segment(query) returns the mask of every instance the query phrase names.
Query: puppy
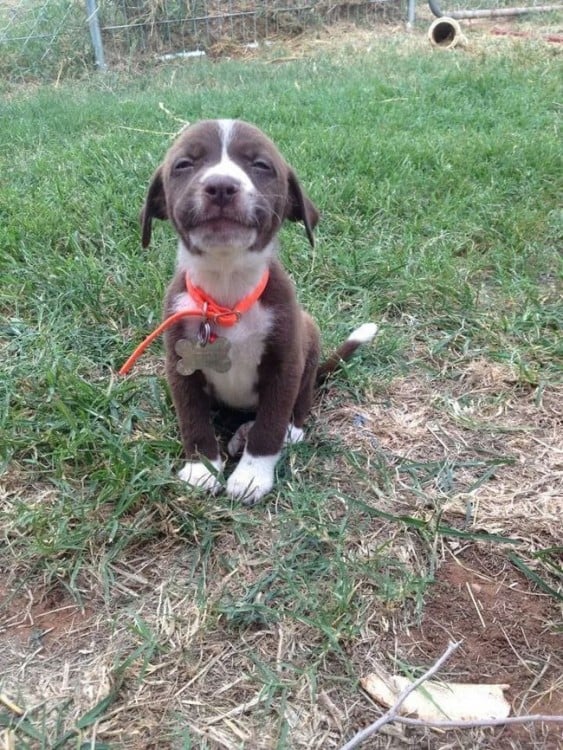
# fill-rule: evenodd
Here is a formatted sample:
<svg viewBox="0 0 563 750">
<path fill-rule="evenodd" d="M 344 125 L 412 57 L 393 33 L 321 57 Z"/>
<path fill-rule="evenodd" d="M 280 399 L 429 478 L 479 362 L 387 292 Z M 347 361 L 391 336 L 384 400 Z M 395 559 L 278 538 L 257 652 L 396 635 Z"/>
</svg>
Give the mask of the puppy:
<svg viewBox="0 0 563 750">
<path fill-rule="evenodd" d="M 179 238 L 176 271 L 166 295 L 164 310 L 165 321 L 155 334 L 165 329 L 166 370 L 187 461 L 178 476 L 190 485 L 216 493 L 222 487 L 218 478 L 224 465 L 211 420 L 211 408 L 218 403 L 254 417 L 236 433 L 228 448 L 233 455 L 242 447 L 242 456 L 226 483 L 227 495 L 252 505 L 273 489 L 275 467 L 285 443 L 302 441 L 304 421 L 311 407 L 315 384 L 377 332 L 374 324 L 361 325 L 324 365 L 319 366 L 320 338 L 316 323 L 298 305 L 293 284 L 277 259 L 277 234 L 284 220 L 303 222 L 310 245 L 320 215 L 274 144 L 257 128 L 242 121 L 209 120 L 192 125 L 181 133 L 152 177 L 141 216 L 143 248 L 149 246 L 153 219 L 169 220 Z"/>
</svg>

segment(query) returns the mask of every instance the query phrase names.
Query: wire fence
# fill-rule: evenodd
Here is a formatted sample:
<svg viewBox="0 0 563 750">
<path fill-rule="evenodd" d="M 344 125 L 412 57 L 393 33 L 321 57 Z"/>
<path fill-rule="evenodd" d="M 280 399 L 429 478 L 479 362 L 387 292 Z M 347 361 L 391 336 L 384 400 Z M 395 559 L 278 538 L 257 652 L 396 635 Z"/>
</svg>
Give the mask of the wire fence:
<svg viewBox="0 0 563 750">
<path fill-rule="evenodd" d="M 354 0 L 342 3 L 317 0 L 211 0 L 161 0 L 157 2 L 142 0 L 118 0 L 112 3 L 101 1 L 102 33 L 113 49 L 122 50 L 135 49 L 144 52 L 172 53 L 179 50 L 185 51 L 203 49 L 226 41 L 247 44 L 274 36 L 292 36 L 315 24 L 343 20 L 362 22 L 380 20 L 385 9 L 394 3 L 390 0 Z M 104 11 L 104 6 L 112 5 L 112 22 Z"/>
<path fill-rule="evenodd" d="M 219 54 L 235 45 L 254 45 L 258 42 L 273 37 L 289 38 L 315 26 L 322 26 L 341 21 L 374 27 L 386 20 L 406 20 L 409 6 L 409 21 L 414 17 L 414 0 L 0 0 L 0 77 L 9 80 L 55 79 L 92 70 L 94 67 L 136 65 L 147 59 L 199 55 L 209 52 Z M 530 11 L 545 4 L 546 0 L 429 0 L 438 5 L 442 12 L 525 5 Z M 426 1 L 418 5 L 428 11 Z"/>
<path fill-rule="evenodd" d="M 61 74 L 71 63 L 73 68 L 83 65 L 91 53 L 88 34 L 88 28 L 85 22 L 85 5 L 79 0 L 0 0 L 0 75 L 6 79 L 31 78 L 50 78 Z"/>
<path fill-rule="evenodd" d="M 92 69 L 101 58 L 109 67 L 156 57 L 197 54 L 210 50 L 220 52 L 222 47 L 234 44 L 251 45 L 272 37 L 292 37 L 311 27 L 342 21 L 364 24 L 376 24 L 386 19 L 397 19 L 406 13 L 405 0 L 242 0 L 0 0 L 0 76 L 12 80 L 51 79 Z M 97 44 L 88 22 L 94 20 L 99 32 Z"/>
</svg>

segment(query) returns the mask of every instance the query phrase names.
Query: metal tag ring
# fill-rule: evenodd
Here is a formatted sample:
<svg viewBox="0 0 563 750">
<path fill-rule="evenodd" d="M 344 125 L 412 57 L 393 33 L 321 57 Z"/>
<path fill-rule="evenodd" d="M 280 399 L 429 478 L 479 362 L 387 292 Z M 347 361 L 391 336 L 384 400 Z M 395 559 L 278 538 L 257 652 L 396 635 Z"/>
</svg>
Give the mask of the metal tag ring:
<svg viewBox="0 0 563 750">
<path fill-rule="evenodd" d="M 211 327 L 208 321 L 203 321 L 200 325 L 198 333 L 198 344 L 203 347 L 208 344 L 211 336 Z"/>
</svg>

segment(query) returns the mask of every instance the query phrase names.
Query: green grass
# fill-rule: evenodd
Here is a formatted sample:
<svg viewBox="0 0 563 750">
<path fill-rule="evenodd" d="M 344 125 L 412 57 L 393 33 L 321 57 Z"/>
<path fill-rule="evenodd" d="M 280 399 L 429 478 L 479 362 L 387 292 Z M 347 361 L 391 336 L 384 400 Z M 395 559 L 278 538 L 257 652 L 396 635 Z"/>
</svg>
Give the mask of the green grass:
<svg viewBox="0 0 563 750">
<path fill-rule="evenodd" d="M 476 54 L 443 54 L 403 41 L 381 41 L 360 57 L 345 51 L 277 65 L 266 62 L 200 62 L 161 68 L 137 79 L 108 74 L 87 81 L 15 91 L 0 106 L 0 260 L 1 264 L 0 453 L 7 489 L 0 505 L 6 543 L 0 553 L 0 570 L 16 572 L 21 585 L 60 584 L 86 605 L 91 597 L 119 611 L 113 592 L 117 564 L 171 550 L 182 557 L 184 579 L 205 624 L 202 637 L 247 641 L 253 632 L 292 623 L 306 634 L 304 647 L 279 672 L 257 648 L 245 663 L 268 706 L 291 697 L 303 678 L 353 691 L 358 658 L 351 655 L 376 604 L 384 618 L 403 607 L 407 620 L 422 610 L 425 589 L 434 575 L 437 538 L 449 535 L 438 506 L 433 515 L 419 515 L 430 483 L 438 483 L 447 495 L 468 463 L 404 457 L 398 468 L 383 450 L 370 463 L 331 428 L 326 413 L 308 445 L 299 446 L 281 468 L 274 497 L 252 510 L 195 495 L 179 501 L 184 489 L 174 478 L 181 454 L 169 397 L 162 377 L 137 375 L 122 381 L 115 374 L 137 341 L 159 321 L 162 296 L 174 264 L 175 242 L 169 227 L 158 225 L 150 250 L 140 249 L 138 215 L 148 181 L 179 125 L 159 104 L 184 121 L 217 116 L 240 117 L 257 123 L 277 142 L 322 213 L 316 249 L 311 253 L 300 226 L 283 229 L 283 259 L 299 286 L 299 298 L 320 323 L 327 351 L 361 321 L 382 322 L 379 342 L 339 374 L 325 399 L 328 409 L 344 403 L 359 409 L 395 379 L 418 370 L 433 378 L 438 390 L 472 359 L 513 365 L 520 386 L 545 390 L 561 382 L 563 310 L 561 304 L 561 149 L 557 130 L 561 64 L 555 50 L 532 45 L 507 46 L 505 55 L 486 45 Z M 127 656 L 152 643 L 137 677 L 128 676 L 130 690 L 143 681 L 144 670 L 171 648 L 154 623 L 139 616 L 113 666 L 118 674 Z M 380 506 L 400 476 L 416 491 L 422 505 L 382 514 Z M 488 482 L 496 465 L 513 465 L 511 457 L 498 454 L 474 461 L 476 487 Z M 171 718 L 170 734 L 185 747 L 208 747 L 198 735 Z M 282 716 L 273 730 L 279 748 L 292 748 L 288 723 Z M 97 717 L 85 715 L 74 724 L 83 733 Z M 396 548 L 398 540 L 414 552 L 408 563 Z M 159 361 L 162 345 L 155 344 L 146 360 Z"/>
</svg>

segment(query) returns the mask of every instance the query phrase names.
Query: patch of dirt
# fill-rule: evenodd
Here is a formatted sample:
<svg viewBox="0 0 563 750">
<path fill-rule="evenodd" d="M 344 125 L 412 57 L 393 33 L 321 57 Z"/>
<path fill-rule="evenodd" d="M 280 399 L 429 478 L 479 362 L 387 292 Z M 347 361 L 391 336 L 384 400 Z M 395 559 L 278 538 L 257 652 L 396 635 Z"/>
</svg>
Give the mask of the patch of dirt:
<svg viewBox="0 0 563 750">
<path fill-rule="evenodd" d="M 401 641 L 411 663 L 431 665 L 443 652 L 449 640 L 464 642 L 444 668 L 449 678 L 465 682 L 504 683 L 511 685 L 506 694 L 512 708 L 511 715 L 542 714 L 563 715 L 563 636 L 556 631 L 559 609 L 552 599 L 533 588 L 522 574 L 500 555 L 480 546 L 471 546 L 457 556 L 452 556 L 438 571 L 435 584 L 428 590 L 420 626 Z M 518 740 L 520 747 L 553 750 L 562 746 L 563 730 L 561 726 L 537 724 L 496 729 L 494 742 L 490 747 L 510 749 L 512 740 Z"/>
<path fill-rule="evenodd" d="M 62 589 L 54 589 L 37 599 L 29 589 L 26 596 L 19 594 L 17 595 L 0 585 L 0 613 L 2 613 L 2 625 L 0 625 L 0 634 L 3 641 L 9 641 L 21 647 L 31 645 L 47 652 L 53 652 L 61 645 L 61 640 L 82 630 L 89 622 L 93 613 L 87 609 L 81 609 Z"/>
<path fill-rule="evenodd" d="M 40 585 L 32 589 L 26 586 L 23 591 L 3 585 L 0 588 L 0 692 L 6 694 L 15 705 L 27 711 L 43 706 L 48 710 L 56 709 L 64 698 L 76 697 L 82 712 L 93 706 L 108 690 L 107 671 L 101 680 L 98 675 L 91 677 L 85 668 L 98 653 L 97 641 L 98 631 L 97 615 L 91 607 L 82 608 L 60 587 L 46 589 Z M 68 727 L 73 723 L 70 716 Z"/>
</svg>

